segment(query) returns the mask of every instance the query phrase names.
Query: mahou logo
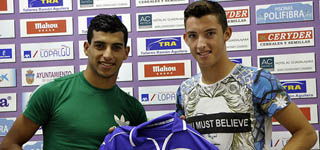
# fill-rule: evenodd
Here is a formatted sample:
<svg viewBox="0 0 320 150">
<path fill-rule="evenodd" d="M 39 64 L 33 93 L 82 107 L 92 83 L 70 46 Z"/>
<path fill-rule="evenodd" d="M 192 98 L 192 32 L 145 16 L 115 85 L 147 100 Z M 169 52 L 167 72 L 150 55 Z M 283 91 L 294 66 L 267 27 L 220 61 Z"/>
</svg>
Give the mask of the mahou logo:
<svg viewBox="0 0 320 150">
<path fill-rule="evenodd" d="M 261 42 L 279 41 L 299 40 L 311 39 L 313 38 L 313 34 L 312 30 L 307 30 L 303 31 L 298 31 L 280 32 L 266 33 L 262 33 L 258 34 L 258 41 Z"/>
<path fill-rule="evenodd" d="M 62 33 L 66 32 L 66 20 L 49 20 L 47 21 L 28 21 L 27 24 L 27 34 L 33 34 L 50 33 Z"/>
<path fill-rule="evenodd" d="M 184 63 L 173 63 L 169 64 L 146 64 L 145 67 L 145 77 L 158 77 L 175 76 L 184 76 L 185 74 L 185 72 Z"/>
</svg>

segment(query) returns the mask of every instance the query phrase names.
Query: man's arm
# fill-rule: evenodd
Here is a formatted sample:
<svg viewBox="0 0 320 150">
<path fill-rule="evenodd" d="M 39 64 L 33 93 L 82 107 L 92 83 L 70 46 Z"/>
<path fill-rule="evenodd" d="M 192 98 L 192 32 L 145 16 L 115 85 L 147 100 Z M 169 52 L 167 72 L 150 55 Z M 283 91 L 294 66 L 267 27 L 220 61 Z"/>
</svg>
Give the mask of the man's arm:
<svg viewBox="0 0 320 150">
<path fill-rule="evenodd" d="M 29 119 L 22 114 L 18 116 L 18 117 L 11 128 L 8 133 L 4 138 L 0 146 L 0 150 L 20 150 L 22 149 L 22 145 L 30 139 L 38 129 L 40 126 Z"/>
<path fill-rule="evenodd" d="M 284 126 L 287 130 L 289 130 L 292 135 L 292 136 L 288 142 L 285 146 L 283 150 L 310 150 L 313 146 L 315 143 L 317 139 L 315 131 L 303 114 L 293 101 L 288 106 L 278 112 L 275 113 L 274 118 L 279 121 L 280 124 Z"/>
</svg>

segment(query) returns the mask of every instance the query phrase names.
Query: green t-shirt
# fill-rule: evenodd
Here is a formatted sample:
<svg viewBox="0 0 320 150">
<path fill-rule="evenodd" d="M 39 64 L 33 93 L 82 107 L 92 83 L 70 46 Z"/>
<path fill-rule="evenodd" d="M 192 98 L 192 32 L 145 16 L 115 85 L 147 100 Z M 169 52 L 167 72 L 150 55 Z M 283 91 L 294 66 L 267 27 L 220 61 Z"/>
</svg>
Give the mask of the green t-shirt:
<svg viewBox="0 0 320 150">
<path fill-rule="evenodd" d="M 82 72 L 60 78 L 38 87 L 33 93 L 25 110 L 24 115 L 36 123 L 42 126 L 43 130 L 43 138 L 44 142 L 43 149 L 48 150 L 97 150 L 102 143 L 105 137 L 108 133 L 108 129 L 113 126 L 117 126 L 126 125 L 135 126 L 146 121 L 147 120 L 144 108 L 138 100 L 124 92 L 116 85 L 112 88 L 107 90 L 94 87 L 85 79 Z"/>
</svg>

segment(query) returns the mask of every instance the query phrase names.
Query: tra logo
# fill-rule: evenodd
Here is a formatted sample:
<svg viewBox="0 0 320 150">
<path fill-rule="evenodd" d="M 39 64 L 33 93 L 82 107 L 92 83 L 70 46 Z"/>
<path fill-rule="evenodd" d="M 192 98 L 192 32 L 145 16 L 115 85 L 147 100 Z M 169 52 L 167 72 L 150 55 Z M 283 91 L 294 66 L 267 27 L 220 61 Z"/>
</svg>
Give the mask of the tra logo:
<svg viewBox="0 0 320 150">
<path fill-rule="evenodd" d="M 27 34 L 35 34 L 52 33 L 65 33 L 67 29 L 66 28 L 66 20 L 50 20 L 46 21 L 28 21 L 27 24 Z"/>
<path fill-rule="evenodd" d="M 306 93 L 306 81 L 284 81 L 286 82 L 281 82 L 282 86 L 286 89 L 287 93 Z"/>
<path fill-rule="evenodd" d="M 274 70 L 274 57 L 262 57 L 264 58 L 259 58 L 260 62 L 260 67 L 266 69 L 270 70 Z"/>
<path fill-rule="evenodd" d="M 7 59 L 12 58 L 12 49 L 0 49 L 0 59 Z"/>
<path fill-rule="evenodd" d="M 9 101 L 13 99 L 11 98 L 13 97 L 9 96 L 6 98 L 0 98 L 0 108 L 3 107 L 9 107 Z"/>
<path fill-rule="evenodd" d="M 146 39 L 146 48 L 147 52 L 149 50 L 158 50 L 175 49 L 181 49 L 181 37 L 170 37 L 168 38 L 160 38 L 150 39 Z"/>
<path fill-rule="evenodd" d="M 63 6 L 63 0 L 28 0 L 28 6 L 29 8 L 36 7 L 46 7 L 59 6 Z"/>
<path fill-rule="evenodd" d="M 242 64 L 242 59 L 240 58 L 238 59 L 230 59 L 231 61 L 237 64 Z"/>
<path fill-rule="evenodd" d="M 138 15 L 138 18 L 139 28 L 151 28 L 152 26 L 152 16 L 151 14 L 148 14 L 144 15 Z"/>
</svg>

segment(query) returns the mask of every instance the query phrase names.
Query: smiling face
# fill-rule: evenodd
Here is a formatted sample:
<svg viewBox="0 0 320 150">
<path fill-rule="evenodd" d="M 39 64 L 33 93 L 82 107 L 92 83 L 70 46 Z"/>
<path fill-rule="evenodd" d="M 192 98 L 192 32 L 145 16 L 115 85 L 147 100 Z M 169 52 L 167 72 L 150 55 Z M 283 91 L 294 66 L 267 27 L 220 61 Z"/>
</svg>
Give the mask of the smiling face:
<svg viewBox="0 0 320 150">
<path fill-rule="evenodd" d="M 85 49 L 85 53 L 88 57 L 88 64 L 87 69 L 95 80 L 101 79 L 111 79 L 115 81 L 117 78 L 118 73 L 123 61 L 127 59 L 129 51 L 129 47 L 125 47 L 124 40 L 124 36 L 122 32 L 116 32 L 114 33 L 98 31 L 98 32 L 94 30 L 92 40 L 90 45 L 87 41 L 84 45 Z"/>
<path fill-rule="evenodd" d="M 228 58 L 226 50 L 226 41 L 230 38 L 231 34 L 231 28 L 227 27 L 225 32 L 223 32 L 222 27 L 219 23 L 218 18 L 212 14 L 208 14 L 210 15 L 205 15 L 199 18 L 191 16 L 186 21 L 185 27 L 186 31 L 184 34 L 184 39 L 186 43 L 189 47 L 193 56 L 197 61 L 200 67 L 211 67 L 217 65 L 225 65 L 222 62 L 228 61 Z"/>
</svg>

